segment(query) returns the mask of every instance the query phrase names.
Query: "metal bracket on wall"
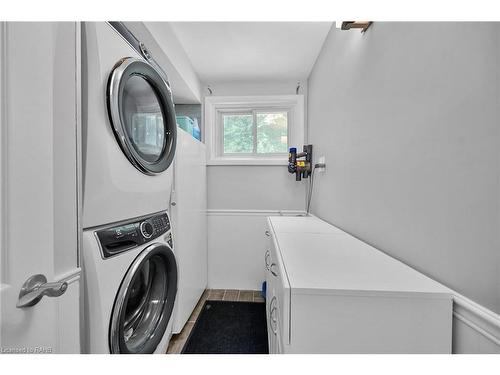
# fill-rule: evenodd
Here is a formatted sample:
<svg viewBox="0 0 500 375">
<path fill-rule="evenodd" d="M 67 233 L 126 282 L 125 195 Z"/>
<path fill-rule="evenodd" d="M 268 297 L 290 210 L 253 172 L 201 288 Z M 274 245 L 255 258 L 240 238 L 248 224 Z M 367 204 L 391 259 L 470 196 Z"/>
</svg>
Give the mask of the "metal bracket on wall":
<svg viewBox="0 0 500 375">
<path fill-rule="evenodd" d="M 361 33 L 364 33 L 369 28 L 372 23 L 371 21 L 342 21 L 341 30 L 360 29 L 361 29 Z"/>
</svg>

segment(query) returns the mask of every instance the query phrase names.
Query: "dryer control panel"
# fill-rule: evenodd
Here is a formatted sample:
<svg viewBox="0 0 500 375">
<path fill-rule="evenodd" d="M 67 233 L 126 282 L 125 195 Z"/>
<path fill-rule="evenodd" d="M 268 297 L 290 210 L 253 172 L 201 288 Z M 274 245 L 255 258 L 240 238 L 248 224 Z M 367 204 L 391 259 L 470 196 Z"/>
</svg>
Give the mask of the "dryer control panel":
<svg viewBox="0 0 500 375">
<path fill-rule="evenodd" d="M 168 232 L 171 228 L 170 221 L 167 213 L 162 213 L 153 216 L 135 220 L 111 227 L 96 231 L 96 235 L 100 243 L 103 257 L 107 258 L 120 253 L 131 249 L 149 242 Z"/>
</svg>

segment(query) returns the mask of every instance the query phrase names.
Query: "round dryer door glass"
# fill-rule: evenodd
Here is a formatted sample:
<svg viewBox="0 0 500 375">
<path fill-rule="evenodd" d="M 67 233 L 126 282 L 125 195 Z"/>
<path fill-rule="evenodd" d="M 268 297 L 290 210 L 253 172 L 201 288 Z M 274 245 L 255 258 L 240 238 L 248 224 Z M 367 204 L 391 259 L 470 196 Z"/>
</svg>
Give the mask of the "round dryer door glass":
<svg viewBox="0 0 500 375">
<path fill-rule="evenodd" d="M 111 73 L 107 90 L 108 110 L 110 120 L 117 140 L 125 155 L 132 164 L 143 173 L 151 175 L 163 172 L 169 167 L 174 157 L 176 142 L 176 123 L 174 107 L 170 90 L 167 84 L 158 71 L 145 61 L 133 58 L 125 58 L 118 63 Z"/>
<path fill-rule="evenodd" d="M 172 313 L 177 287 L 177 269 L 174 255 L 170 249 L 163 244 L 154 244 L 145 249 L 136 259 L 126 274 L 116 298 L 110 326 L 110 353 L 153 353 L 164 336 L 169 321 Z"/>
<path fill-rule="evenodd" d="M 160 102 L 152 86 L 142 76 L 134 75 L 127 80 L 124 86 L 122 104 L 122 118 L 125 132 L 131 145 L 140 156 L 144 160 L 151 163 L 157 162 L 161 157 L 165 147 L 165 128 L 162 110 Z"/>
</svg>

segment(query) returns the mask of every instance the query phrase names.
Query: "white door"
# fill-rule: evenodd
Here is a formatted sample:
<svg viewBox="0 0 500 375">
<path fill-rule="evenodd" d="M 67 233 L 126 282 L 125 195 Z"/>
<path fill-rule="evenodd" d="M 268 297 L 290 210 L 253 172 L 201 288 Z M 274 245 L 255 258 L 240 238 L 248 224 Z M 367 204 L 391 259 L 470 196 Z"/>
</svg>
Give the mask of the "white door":
<svg viewBox="0 0 500 375">
<path fill-rule="evenodd" d="M 78 168 L 79 95 L 77 89 L 79 82 L 79 25 L 75 23 L 4 23 L 0 24 L 0 117 L 1 121 L 0 136 L 0 246 L 0 353 L 80 352 L 79 326 L 79 286 L 80 270 L 78 266 Z M 52 285 L 37 285 L 21 302 L 28 305 L 37 301 L 32 298 L 38 294 L 52 294 L 54 297 L 45 296 L 32 306 L 18 307 L 20 291 L 26 280 L 37 274 L 44 275 L 49 283 L 56 282 Z"/>
</svg>

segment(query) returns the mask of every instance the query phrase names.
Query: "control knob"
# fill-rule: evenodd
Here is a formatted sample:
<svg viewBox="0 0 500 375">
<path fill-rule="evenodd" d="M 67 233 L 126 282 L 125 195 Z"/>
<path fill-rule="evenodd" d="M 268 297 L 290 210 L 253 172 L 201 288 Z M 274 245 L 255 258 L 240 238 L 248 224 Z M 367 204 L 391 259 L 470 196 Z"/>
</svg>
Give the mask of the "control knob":
<svg viewBox="0 0 500 375">
<path fill-rule="evenodd" d="M 141 233 L 145 238 L 149 239 L 154 233 L 154 229 L 152 225 L 149 222 L 145 221 L 140 224 L 140 229 Z"/>
</svg>

